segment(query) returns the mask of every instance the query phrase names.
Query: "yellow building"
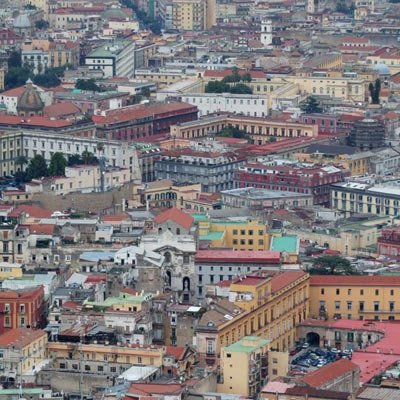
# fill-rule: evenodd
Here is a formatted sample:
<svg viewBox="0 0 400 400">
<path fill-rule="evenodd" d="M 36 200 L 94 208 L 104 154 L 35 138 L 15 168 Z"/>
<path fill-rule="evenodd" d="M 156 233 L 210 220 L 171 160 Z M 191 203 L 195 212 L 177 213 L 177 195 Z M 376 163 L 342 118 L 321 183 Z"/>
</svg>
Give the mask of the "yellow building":
<svg viewBox="0 0 400 400">
<path fill-rule="evenodd" d="M 364 183 L 352 182 L 336 183 L 331 186 L 331 199 L 330 204 L 333 209 L 348 213 L 372 214 L 380 217 L 389 216 L 399 216 L 400 190 L 395 186 L 374 186 Z"/>
<path fill-rule="evenodd" d="M 400 277 L 394 276 L 351 276 L 317 275 L 310 278 L 310 317 L 317 317 L 322 316 L 330 318 L 362 319 L 369 320 L 400 320 Z"/>
<path fill-rule="evenodd" d="M 306 229 L 298 230 L 300 229 L 287 230 L 287 234 L 295 234 L 302 241 L 312 244 L 317 244 L 331 250 L 337 251 L 346 256 L 353 256 L 369 254 L 373 256 L 376 251 L 375 247 L 377 242 L 378 232 L 377 225 L 387 223 L 383 217 L 376 219 L 370 219 L 367 221 L 345 224 L 337 228 L 333 228 L 317 230 Z"/>
<path fill-rule="evenodd" d="M 11 263 L 7 262 L 0 262 L 0 281 L 4 280 L 8 278 L 18 278 L 22 277 L 22 264 Z"/>
<path fill-rule="evenodd" d="M 262 386 L 267 376 L 267 355 L 269 344 L 269 340 L 260 338 L 255 336 L 246 336 L 231 345 L 221 349 L 220 371 L 219 382 L 217 388 L 218 392 L 223 393 L 239 394 L 246 397 L 256 397 Z"/>
<path fill-rule="evenodd" d="M 226 248 L 238 250 L 269 250 L 270 246 L 270 238 L 265 224 L 257 220 L 247 220 L 232 221 L 228 220 L 222 221 L 216 220 L 212 220 L 205 215 L 195 215 L 195 221 L 197 221 L 199 229 L 199 240 L 208 242 L 210 248 Z"/>
<path fill-rule="evenodd" d="M 141 292 L 136 295 L 132 295 L 124 292 L 120 292 L 118 296 L 112 297 L 107 297 L 104 301 L 100 302 L 85 301 L 83 305 L 84 309 L 106 310 L 107 309 L 119 311 L 127 311 L 136 312 L 140 311 L 147 306 L 148 302 L 152 299 L 153 295 L 150 293 L 145 293 Z"/>
<path fill-rule="evenodd" d="M 32 374 L 32 371 L 46 360 L 47 347 L 47 333 L 42 330 L 35 330 L 23 328 L 9 330 L 0 336 L 0 353 L 2 356 L 0 364 L 4 368 L 2 374 L 12 376 L 22 376 L 26 374 Z"/>
<path fill-rule="evenodd" d="M 271 349 L 286 351 L 294 345 L 296 338 L 296 326 L 308 316 L 309 304 L 309 275 L 301 271 L 289 271 L 278 273 L 272 277 L 248 276 L 239 278 L 231 284 L 228 299 L 223 299 L 213 304 L 213 308 L 204 313 L 196 329 L 197 350 L 201 361 L 209 365 L 217 363 L 221 348 L 229 346 L 247 335 L 257 336 L 269 340 Z"/>
<path fill-rule="evenodd" d="M 0 90 L 2 91 L 4 90 L 5 74 L 5 70 L 4 68 L 0 68 Z"/>
<path fill-rule="evenodd" d="M 328 155 L 321 153 L 315 153 L 311 154 L 305 153 L 298 153 L 293 156 L 297 159 L 302 162 L 316 162 L 329 165 L 334 164 L 339 166 L 344 169 L 349 170 L 352 176 L 365 175 L 366 173 L 370 173 L 370 160 L 375 154 L 369 151 L 347 155 L 349 154 L 342 154 L 332 157 Z"/>
<path fill-rule="evenodd" d="M 201 184 L 177 185 L 170 180 L 165 179 L 159 181 L 149 182 L 144 185 L 135 185 L 133 188 L 133 206 L 144 205 L 154 208 L 166 208 L 175 207 L 182 210 L 192 210 L 196 212 L 205 212 L 213 209 L 215 205 L 219 204 L 219 195 L 204 193 L 201 190 Z"/>
<path fill-rule="evenodd" d="M 164 350 L 162 346 L 151 346 L 129 347 L 115 346 L 95 344 L 86 344 L 55 342 L 48 342 L 48 354 L 49 358 L 53 359 L 59 367 L 64 365 L 63 369 L 67 369 L 66 360 L 76 361 L 83 359 L 85 364 L 89 367 L 84 367 L 86 371 L 98 371 L 94 366 L 103 365 L 106 360 L 110 367 L 120 365 L 124 368 L 129 368 L 132 364 L 141 365 L 152 365 L 156 367 L 162 367 Z"/>
<path fill-rule="evenodd" d="M 0 133 L 0 176 L 10 175 L 14 174 L 21 169 L 21 165 L 18 164 L 18 159 L 22 154 L 22 132 L 17 132 L 5 131 Z"/>
<path fill-rule="evenodd" d="M 178 30 L 192 31 L 207 30 L 211 28 L 216 23 L 215 10 L 216 7 L 215 0 L 173 0 L 173 13 L 172 17 L 174 28 Z"/>
</svg>

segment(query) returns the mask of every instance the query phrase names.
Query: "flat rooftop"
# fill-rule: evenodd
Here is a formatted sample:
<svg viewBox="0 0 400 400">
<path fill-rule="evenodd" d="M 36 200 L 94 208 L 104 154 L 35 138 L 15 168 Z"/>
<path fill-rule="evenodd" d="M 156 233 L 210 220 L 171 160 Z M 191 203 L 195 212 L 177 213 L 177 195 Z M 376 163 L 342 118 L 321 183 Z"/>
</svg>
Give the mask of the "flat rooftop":
<svg viewBox="0 0 400 400">
<path fill-rule="evenodd" d="M 247 198 L 253 200 L 283 199 L 289 197 L 308 197 L 311 195 L 301 193 L 297 193 L 286 191 L 279 191 L 257 188 L 252 188 L 242 188 L 227 190 L 221 192 L 223 195 L 232 196 L 240 198 Z"/>
</svg>

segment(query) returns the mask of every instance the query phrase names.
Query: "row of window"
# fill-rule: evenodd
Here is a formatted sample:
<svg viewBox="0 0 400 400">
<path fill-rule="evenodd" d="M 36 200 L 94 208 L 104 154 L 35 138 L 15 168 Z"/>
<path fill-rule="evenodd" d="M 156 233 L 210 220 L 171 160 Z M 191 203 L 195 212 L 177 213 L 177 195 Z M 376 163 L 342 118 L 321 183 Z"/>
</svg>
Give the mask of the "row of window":
<svg viewBox="0 0 400 400">
<path fill-rule="evenodd" d="M 336 288 L 335 292 L 337 296 L 338 295 L 344 294 L 346 291 L 345 289 Z M 351 295 L 356 292 L 354 291 L 353 293 L 353 289 L 349 288 L 347 290 L 347 295 Z M 323 295 L 325 294 L 325 288 L 321 288 L 320 290 L 320 294 Z M 380 291 L 379 289 L 375 289 L 375 294 L 376 296 L 380 295 Z M 364 289 L 360 289 L 359 292 L 360 296 L 364 295 Z M 390 295 L 393 296 L 394 296 L 395 292 L 394 289 L 391 289 L 390 291 Z"/>
</svg>

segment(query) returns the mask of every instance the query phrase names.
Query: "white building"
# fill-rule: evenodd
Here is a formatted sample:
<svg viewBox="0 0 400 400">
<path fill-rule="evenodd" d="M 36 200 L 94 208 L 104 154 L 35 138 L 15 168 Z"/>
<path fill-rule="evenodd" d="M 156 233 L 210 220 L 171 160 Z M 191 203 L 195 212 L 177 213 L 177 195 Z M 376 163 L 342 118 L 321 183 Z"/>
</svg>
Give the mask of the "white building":
<svg viewBox="0 0 400 400">
<path fill-rule="evenodd" d="M 118 40 L 108 44 L 98 47 L 86 56 L 85 61 L 85 65 L 88 66 L 89 70 L 101 70 L 105 78 L 116 76 L 123 77 L 133 77 L 135 68 L 134 61 L 134 56 L 135 42 L 128 40 Z"/>
<path fill-rule="evenodd" d="M 270 20 L 262 20 L 261 25 L 261 43 L 266 47 L 270 46 L 272 43 L 272 37 L 273 39 L 272 32 L 272 21 Z"/>
<path fill-rule="evenodd" d="M 49 162 L 52 155 L 56 152 L 61 152 L 67 157 L 68 155 L 81 154 L 85 151 L 92 152 L 94 155 L 99 156 L 97 146 L 100 140 L 96 139 L 62 135 L 45 132 L 37 132 L 27 130 L 23 132 L 23 145 L 25 156 L 29 159 L 33 158 L 36 154 L 41 154 Z M 111 167 L 129 168 L 130 173 L 130 180 L 136 179 L 140 179 L 141 175 L 137 155 L 136 149 L 128 144 L 120 141 L 109 140 L 102 142 L 103 148 L 103 153 L 107 160 L 107 164 Z"/>
<path fill-rule="evenodd" d="M 0 96 L 0 103 L 3 103 L 5 106 L 8 114 L 12 114 L 17 115 L 17 105 L 18 99 L 26 89 L 26 85 L 20 87 L 14 88 L 1 93 Z M 45 106 L 50 106 L 53 102 L 53 92 L 49 90 L 44 89 L 38 86 L 33 84 L 32 86 L 36 89 Z"/>
<path fill-rule="evenodd" d="M 248 116 L 261 117 L 266 117 L 268 114 L 268 97 L 259 95 L 234 94 L 226 93 L 205 93 L 203 94 L 186 94 L 181 96 L 182 101 L 197 106 L 199 110 L 199 116 L 203 116 L 214 113 L 221 112 L 229 112 Z"/>
</svg>

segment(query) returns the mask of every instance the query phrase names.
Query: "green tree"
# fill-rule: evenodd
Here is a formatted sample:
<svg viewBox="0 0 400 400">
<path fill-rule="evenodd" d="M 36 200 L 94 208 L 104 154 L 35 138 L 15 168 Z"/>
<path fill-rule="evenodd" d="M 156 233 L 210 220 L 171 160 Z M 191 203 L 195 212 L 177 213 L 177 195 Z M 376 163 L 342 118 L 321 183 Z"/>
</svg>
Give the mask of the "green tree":
<svg viewBox="0 0 400 400">
<path fill-rule="evenodd" d="M 372 81 L 369 85 L 369 90 L 371 98 L 371 104 L 380 104 L 380 99 L 381 83 L 380 79 L 376 79 L 375 83 L 372 83 Z"/>
<path fill-rule="evenodd" d="M 8 59 L 8 68 L 20 68 L 22 65 L 21 53 L 15 50 L 13 50 L 10 54 L 10 55 Z"/>
<path fill-rule="evenodd" d="M 82 157 L 82 163 L 85 164 L 96 164 L 98 163 L 98 159 L 97 158 L 93 153 L 86 150 L 82 153 L 81 159 Z"/>
<path fill-rule="evenodd" d="M 251 82 L 252 80 L 251 74 L 250 73 L 246 73 L 241 76 L 241 81 L 244 82 Z"/>
<path fill-rule="evenodd" d="M 233 94 L 253 94 L 253 91 L 251 87 L 243 83 L 237 83 L 230 88 L 229 92 Z"/>
<path fill-rule="evenodd" d="M 70 166 L 78 165 L 83 164 L 82 158 L 80 154 L 73 154 L 68 156 L 67 165 Z"/>
<path fill-rule="evenodd" d="M 39 30 L 44 30 L 48 28 L 49 27 L 49 23 L 46 21 L 42 19 L 43 20 L 39 20 L 35 22 L 35 28 Z"/>
<path fill-rule="evenodd" d="M 141 90 L 141 95 L 144 97 L 149 98 L 151 94 L 150 88 L 146 87 Z"/>
<path fill-rule="evenodd" d="M 247 138 L 248 135 L 247 132 L 236 127 L 230 126 L 224 128 L 216 135 L 222 137 L 241 138 Z"/>
<path fill-rule="evenodd" d="M 64 176 L 65 174 L 65 168 L 67 165 L 67 161 L 64 156 L 63 153 L 59 152 L 55 152 L 51 158 L 48 172 L 49 176 Z"/>
<path fill-rule="evenodd" d="M 61 81 L 57 76 L 55 73 L 49 72 L 44 72 L 46 73 L 36 75 L 34 76 L 33 81 L 36 85 L 46 87 L 48 88 L 53 87 L 60 85 Z"/>
<path fill-rule="evenodd" d="M 205 92 L 208 93 L 225 93 L 229 92 L 230 88 L 230 86 L 226 83 L 222 81 L 211 81 L 207 83 L 205 87 Z"/>
<path fill-rule="evenodd" d="M 43 156 L 36 154 L 30 161 L 26 171 L 26 179 L 29 181 L 33 179 L 41 178 L 47 176 L 48 176 L 48 171 L 47 164 Z"/>
<path fill-rule="evenodd" d="M 75 86 L 76 88 L 77 89 L 91 91 L 98 92 L 102 91 L 100 87 L 100 86 L 97 85 L 94 79 L 87 79 L 89 80 L 82 79 L 78 79 Z"/>
<path fill-rule="evenodd" d="M 5 76 L 5 87 L 7 90 L 13 88 L 21 86 L 25 84 L 28 79 L 32 76 L 32 72 L 30 68 L 23 66 L 25 67 L 13 67 L 9 69 Z"/>
<path fill-rule="evenodd" d="M 308 96 L 307 98 L 300 107 L 302 111 L 309 114 L 310 113 L 319 113 L 323 112 L 323 110 L 318 100 L 315 96 Z"/>
<path fill-rule="evenodd" d="M 18 156 L 15 162 L 20 171 L 22 171 L 24 170 L 24 166 L 28 164 L 28 161 L 26 157 L 22 155 L 21 155 L 19 156 Z"/>
<path fill-rule="evenodd" d="M 348 260 L 342 257 L 338 256 L 333 256 L 325 255 L 320 257 L 319 257 L 314 260 L 312 268 L 309 269 L 310 274 L 327 275 L 357 275 L 358 273 Z"/>
</svg>

